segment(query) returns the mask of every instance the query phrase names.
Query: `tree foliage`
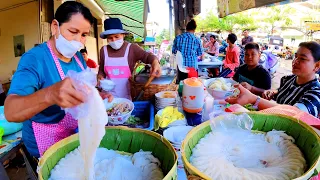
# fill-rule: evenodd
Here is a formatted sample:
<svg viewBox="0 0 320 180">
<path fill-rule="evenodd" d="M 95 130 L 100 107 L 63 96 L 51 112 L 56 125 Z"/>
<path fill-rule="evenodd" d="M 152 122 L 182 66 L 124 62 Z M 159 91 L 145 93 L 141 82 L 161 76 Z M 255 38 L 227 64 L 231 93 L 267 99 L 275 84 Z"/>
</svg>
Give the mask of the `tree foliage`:
<svg viewBox="0 0 320 180">
<path fill-rule="evenodd" d="M 279 27 L 279 28 L 292 25 L 293 21 L 292 20 L 289 16 L 295 13 L 295 9 L 291 8 L 289 7 L 291 6 L 275 6 L 271 7 L 268 8 L 270 8 L 268 12 L 264 15 L 269 18 L 265 18 L 265 22 L 266 22 L 269 24 L 270 28 L 270 34 L 273 34 L 274 30 L 274 28 Z"/>
<path fill-rule="evenodd" d="M 255 22 L 252 16 L 246 13 L 239 13 L 232 15 L 227 16 L 223 18 L 218 18 L 218 16 L 212 12 L 208 12 L 208 13 L 205 18 L 197 17 L 196 16 L 196 20 L 198 25 L 197 31 L 226 31 L 231 32 L 237 30 L 243 30 L 245 29 L 254 30 L 258 28 L 258 26 Z"/>
<path fill-rule="evenodd" d="M 161 44 L 163 40 L 169 40 L 170 39 L 169 30 L 167 29 L 163 29 L 160 33 L 160 34 L 156 36 L 156 44 L 160 45 Z"/>
</svg>

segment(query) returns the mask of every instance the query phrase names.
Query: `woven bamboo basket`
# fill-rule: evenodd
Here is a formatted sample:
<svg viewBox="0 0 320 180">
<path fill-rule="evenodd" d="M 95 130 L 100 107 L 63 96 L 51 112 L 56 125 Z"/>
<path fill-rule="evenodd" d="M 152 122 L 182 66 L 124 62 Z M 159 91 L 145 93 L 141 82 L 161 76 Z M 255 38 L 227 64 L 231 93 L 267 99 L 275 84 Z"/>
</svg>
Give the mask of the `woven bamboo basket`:
<svg viewBox="0 0 320 180">
<path fill-rule="evenodd" d="M 160 135 L 154 132 L 138 129 L 123 127 L 117 127 L 106 127 L 106 133 L 101 142 L 100 146 L 105 148 L 128 153 L 136 153 L 141 149 L 145 151 L 151 151 L 153 155 L 159 159 L 161 163 L 161 167 L 164 174 L 165 175 L 164 180 L 177 180 L 177 155 L 174 149 L 168 141 Z M 41 158 L 38 166 L 39 168 L 38 176 L 40 180 L 47 180 L 50 176 L 51 171 L 59 161 L 62 158 L 67 154 L 72 151 L 79 146 L 79 138 L 78 134 L 75 134 L 58 142 L 48 149 Z"/>
<path fill-rule="evenodd" d="M 142 101 L 151 100 L 156 93 L 163 91 L 176 91 L 178 90 L 178 86 L 175 82 L 176 77 L 174 80 L 170 83 L 172 84 L 150 84 L 147 89 L 145 89 L 143 96 L 138 100 Z M 130 80 L 131 90 L 131 95 L 132 99 L 133 99 L 139 95 L 145 85 L 144 83 L 139 83 L 135 81 L 136 73 L 135 73 L 137 68 L 138 68 L 141 63 L 137 63 L 135 66 L 132 76 L 129 80 Z"/>
<path fill-rule="evenodd" d="M 309 126 L 305 123 L 289 116 L 264 114 L 259 112 L 251 112 L 247 114 L 253 119 L 254 123 L 253 131 L 254 130 L 265 132 L 273 130 L 282 130 L 294 138 L 296 144 L 300 149 L 303 153 L 308 165 L 306 172 L 300 177 L 294 180 L 306 180 L 315 175 L 319 173 L 320 167 L 320 138 L 318 134 Z M 192 165 L 189 161 L 192 154 L 192 150 L 205 135 L 211 132 L 210 121 L 208 121 L 196 127 L 189 132 L 182 144 L 181 151 L 182 158 L 187 175 L 189 180 L 211 179 L 207 176 L 201 172 Z"/>
</svg>

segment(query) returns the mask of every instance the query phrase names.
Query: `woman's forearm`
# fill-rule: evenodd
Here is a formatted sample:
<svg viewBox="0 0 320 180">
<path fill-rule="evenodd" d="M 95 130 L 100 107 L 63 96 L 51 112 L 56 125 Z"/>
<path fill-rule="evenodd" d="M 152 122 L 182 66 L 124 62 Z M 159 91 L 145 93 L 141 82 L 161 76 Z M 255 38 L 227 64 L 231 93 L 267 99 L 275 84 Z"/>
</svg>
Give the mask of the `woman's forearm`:
<svg viewBox="0 0 320 180">
<path fill-rule="evenodd" d="M 259 103 L 258 105 L 258 109 L 261 110 L 273 107 L 278 105 L 276 102 L 267 100 L 262 98 L 261 98 Z"/>
<path fill-rule="evenodd" d="M 27 96 L 21 96 L 13 94 L 8 96 L 5 102 L 5 109 L 4 107 L 6 119 L 10 122 L 23 122 L 31 118 L 53 104 L 48 101 L 46 97 L 46 93 L 48 89 L 49 88 L 45 88 Z"/>
<path fill-rule="evenodd" d="M 254 94 L 261 96 L 262 96 L 262 93 L 266 90 L 262 89 L 252 86 L 251 92 Z"/>
</svg>

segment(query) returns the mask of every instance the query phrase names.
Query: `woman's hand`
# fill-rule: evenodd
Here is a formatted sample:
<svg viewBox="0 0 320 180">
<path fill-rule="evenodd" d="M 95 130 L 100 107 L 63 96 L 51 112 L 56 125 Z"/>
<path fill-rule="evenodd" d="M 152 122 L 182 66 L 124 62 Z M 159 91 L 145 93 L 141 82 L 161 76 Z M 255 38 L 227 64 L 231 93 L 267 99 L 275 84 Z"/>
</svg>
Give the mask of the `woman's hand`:
<svg viewBox="0 0 320 180">
<path fill-rule="evenodd" d="M 65 78 L 65 79 L 47 88 L 45 95 L 45 98 L 48 103 L 52 105 L 57 105 L 63 108 L 68 108 L 76 106 L 84 102 L 85 98 L 83 94 L 75 89 L 72 84 L 72 80 L 69 78 Z"/>
<path fill-rule="evenodd" d="M 101 99 L 108 99 L 108 102 L 112 102 L 114 98 L 112 94 L 104 91 L 103 91 L 99 93 L 101 94 L 99 95 L 103 98 Z"/>
<path fill-rule="evenodd" d="M 239 84 L 243 85 L 242 86 L 251 92 L 252 90 L 252 86 L 246 82 L 243 82 Z"/>
<path fill-rule="evenodd" d="M 231 104 L 241 104 L 239 105 L 254 104 L 256 102 L 257 96 L 253 94 L 248 90 L 241 85 L 242 84 L 236 84 L 238 85 L 234 85 L 234 87 L 239 89 L 240 93 L 237 97 L 230 97 L 225 100 L 227 102 Z"/>
<path fill-rule="evenodd" d="M 103 75 L 99 74 L 98 73 L 97 80 L 97 87 L 100 87 L 100 80 L 104 80 L 105 79 Z"/>
<path fill-rule="evenodd" d="M 161 68 L 159 63 L 158 60 L 154 60 L 151 66 L 151 71 L 150 75 L 152 76 L 159 77 L 161 76 Z"/>
<path fill-rule="evenodd" d="M 265 90 L 262 95 L 262 98 L 269 100 L 273 99 L 273 98 L 277 93 L 277 91 L 273 90 Z"/>
</svg>

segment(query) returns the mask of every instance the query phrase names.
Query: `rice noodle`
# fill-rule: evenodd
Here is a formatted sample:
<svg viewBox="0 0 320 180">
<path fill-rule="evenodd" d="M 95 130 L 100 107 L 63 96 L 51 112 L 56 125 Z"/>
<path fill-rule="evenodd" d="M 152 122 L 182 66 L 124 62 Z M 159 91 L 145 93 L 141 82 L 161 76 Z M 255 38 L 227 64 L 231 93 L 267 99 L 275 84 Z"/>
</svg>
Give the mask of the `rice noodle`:
<svg viewBox="0 0 320 180">
<path fill-rule="evenodd" d="M 305 172 L 306 166 L 306 162 L 299 148 L 294 143 L 294 139 L 282 131 L 271 131 L 266 134 L 257 133 L 257 134 L 252 133 L 249 131 L 236 129 L 232 131 L 215 131 L 208 134 L 200 140 L 193 150 L 190 160 L 191 164 L 208 176 L 213 179 L 226 180 L 234 179 L 237 180 L 288 180 L 296 178 L 300 176 Z"/>
</svg>

